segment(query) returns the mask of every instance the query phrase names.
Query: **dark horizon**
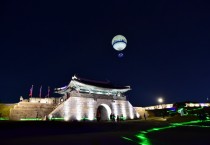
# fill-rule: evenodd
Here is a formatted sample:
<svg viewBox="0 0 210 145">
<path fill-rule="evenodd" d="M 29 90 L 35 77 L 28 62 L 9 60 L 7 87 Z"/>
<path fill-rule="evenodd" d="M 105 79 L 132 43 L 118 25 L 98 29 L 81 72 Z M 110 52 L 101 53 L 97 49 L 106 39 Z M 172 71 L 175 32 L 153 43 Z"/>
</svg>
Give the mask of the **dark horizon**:
<svg viewBox="0 0 210 145">
<path fill-rule="evenodd" d="M 187 101 L 206 102 L 210 94 L 210 56 L 210 40 L 210 23 L 209 14 L 210 16 L 209 2 L 201 1 L 185 1 L 175 2 L 163 0 L 161 1 L 142 1 L 136 2 L 127 0 L 110 2 L 106 1 L 99 2 L 97 1 L 64 2 L 50 1 L 20 1 L 12 0 L 11 2 L 5 1 L 0 1 L 0 46 L 1 50 L 0 57 L 0 64 L 1 68 L 0 75 L 0 101 L 10 103 L 18 102 L 21 95 L 27 99 L 31 85 L 34 85 L 34 95 L 38 96 L 41 84 L 43 88 L 43 96 L 47 95 L 47 87 L 51 86 L 51 94 L 53 88 L 61 87 L 66 85 L 70 82 L 72 75 L 77 74 L 84 78 L 104 81 L 108 80 L 114 84 L 122 86 L 130 85 L 132 90 L 128 93 L 128 99 L 133 106 L 146 106 L 157 104 L 157 97 L 162 96 L 166 103 L 171 103 L 183 101 Z M 114 36 L 119 34 L 125 36 L 128 42 L 126 47 L 123 51 L 124 57 L 118 58 L 118 52 L 112 48 L 111 41 Z"/>
</svg>

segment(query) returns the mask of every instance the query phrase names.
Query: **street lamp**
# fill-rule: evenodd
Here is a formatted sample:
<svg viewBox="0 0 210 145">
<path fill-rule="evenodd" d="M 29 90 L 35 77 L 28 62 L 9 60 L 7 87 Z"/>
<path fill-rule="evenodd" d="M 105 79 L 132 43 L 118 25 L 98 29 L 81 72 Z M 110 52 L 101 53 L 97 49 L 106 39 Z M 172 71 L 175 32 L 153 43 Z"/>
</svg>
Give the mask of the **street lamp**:
<svg viewBox="0 0 210 145">
<path fill-rule="evenodd" d="M 163 101 L 163 99 L 162 98 L 158 98 L 158 101 L 161 105 Z"/>
<path fill-rule="evenodd" d="M 163 109 L 163 104 L 162 106 L 163 100 L 164 99 L 160 97 L 159 99 L 158 97 L 158 101 L 160 104 L 161 108 L 159 109 Z M 163 117 L 164 119 L 164 114 L 163 110 L 161 110 L 161 114 Z"/>
</svg>

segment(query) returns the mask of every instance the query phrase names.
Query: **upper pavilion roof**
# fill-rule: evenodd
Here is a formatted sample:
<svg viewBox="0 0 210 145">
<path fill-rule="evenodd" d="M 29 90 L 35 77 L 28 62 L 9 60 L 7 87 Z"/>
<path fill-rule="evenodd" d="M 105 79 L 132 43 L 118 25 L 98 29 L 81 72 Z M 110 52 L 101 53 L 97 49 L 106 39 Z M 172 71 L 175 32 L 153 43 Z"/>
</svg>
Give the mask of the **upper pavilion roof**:
<svg viewBox="0 0 210 145">
<path fill-rule="evenodd" d="M 78 91 L 93 93 L 98 94 L 111 94 L 124 93 L 130 90 L 131 90 L 130 86 L 116 86 L 112 84 L 108 81 L 105 82 L 92 80 L 81 78 L 74 75 L 72 78 L 72 79 L 69 84 L 70 85 L 64 86 L 66 87 L 57 88 L 54 90 L 58 93 L 60 93 L 62 94 L 66 92 L 71 91 L 73 89 L 77 90 Z"/>
<path fill-rule="evenodd" d="M 105 81 L 107 82 L 93 80 L 82 78 L 75 76 L 74 77 L 73 75 L 72 80 L 75 80 L 76 81 L 84 84 L 98 87 L 110 89 L 130 89 L 130 86 L 117 86 L 113 85 L 110 81 Z"/>
</svg>

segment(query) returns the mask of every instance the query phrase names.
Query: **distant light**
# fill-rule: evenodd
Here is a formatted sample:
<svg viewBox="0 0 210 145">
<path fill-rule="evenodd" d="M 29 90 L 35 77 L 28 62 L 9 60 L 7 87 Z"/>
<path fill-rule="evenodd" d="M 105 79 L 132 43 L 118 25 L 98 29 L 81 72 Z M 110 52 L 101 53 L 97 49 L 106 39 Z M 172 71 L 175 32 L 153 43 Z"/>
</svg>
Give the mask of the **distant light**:
<svg viewBox="0 0 210 145">
<path fill-rule="evenodd" d="M 161 103 L 163 102 L 163 99 L 162 98 L 158 98 L 158 102 Z"/>
</svg>

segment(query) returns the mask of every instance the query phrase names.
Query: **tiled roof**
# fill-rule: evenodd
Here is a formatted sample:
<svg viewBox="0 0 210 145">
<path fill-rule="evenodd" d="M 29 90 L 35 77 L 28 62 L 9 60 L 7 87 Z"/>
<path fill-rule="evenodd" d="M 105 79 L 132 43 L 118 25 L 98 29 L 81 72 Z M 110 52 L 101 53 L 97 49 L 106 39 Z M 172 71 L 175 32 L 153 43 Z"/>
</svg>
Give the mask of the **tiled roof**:
<svg viewBox="0 0 210 145">
<path fill-rule="evenodd" d="M 73 79 L 81 83 L 85 83 L 84 84 L 96 86 L 104 88 L 119 89 L 128 89 L 131 87 L 127 86 L 116 86 L 111 83 L 108 81 L 105 82 L 101 81 L 91 80 L 78 77 L 76 77 Z"/>
</svg>

